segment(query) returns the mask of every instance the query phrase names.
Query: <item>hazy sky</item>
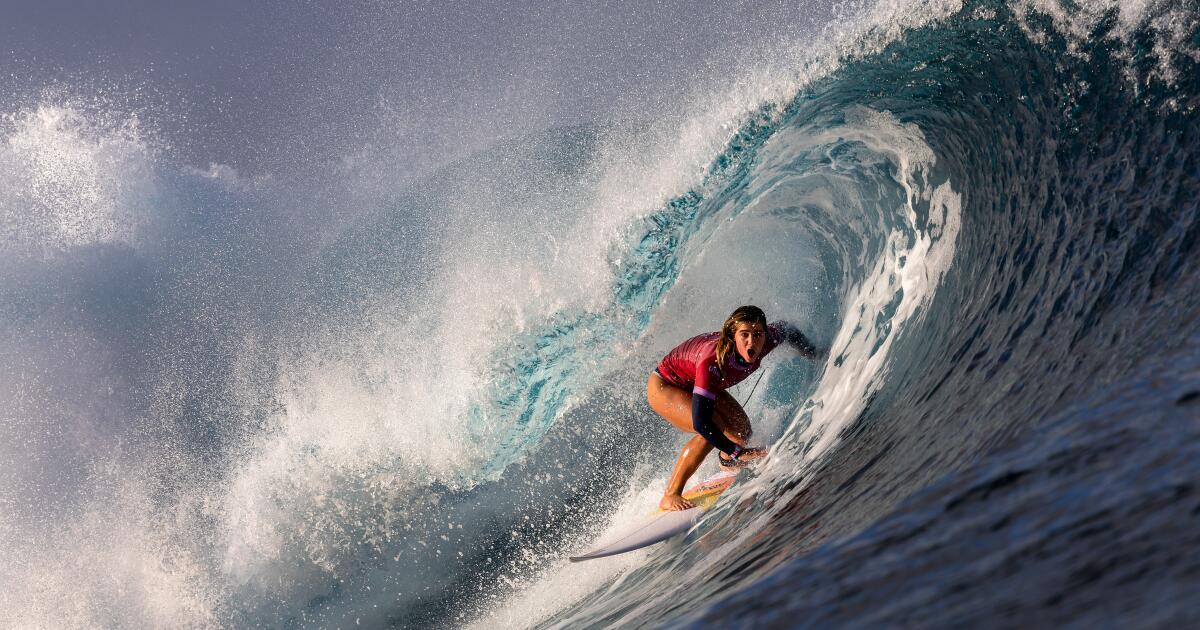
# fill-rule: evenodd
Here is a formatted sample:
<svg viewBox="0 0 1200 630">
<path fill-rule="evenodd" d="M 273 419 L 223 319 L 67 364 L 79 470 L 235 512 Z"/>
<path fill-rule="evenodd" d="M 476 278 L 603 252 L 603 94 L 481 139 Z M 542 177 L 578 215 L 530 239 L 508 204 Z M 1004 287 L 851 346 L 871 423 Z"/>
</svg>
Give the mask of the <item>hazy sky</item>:
<svg viewBox="0 0 1200 630">
<path fill-rule="evenodd" d="M 364 141 L 411 142 L 416 150 L 435 151 L 501 134 L 612 115 L 640 116 L 671 103 L 673 93 L 725 68 L 733 57 L 773 36 L 794 37 L 819 17 L 803 5 L 775 2 L 718 3 L 700 10 L 687 1 L 534 3 L 376 2 L 316 3 L 219 0 L 168 3 L 148 0 L 3 2 L 0 55 L 0 87 L 10 100 L 28 106 L 47 85 L 82 99 L 102 98 L 124 107 L 148 111 L 182 159 L 202 165 L 216 161 L 253 171 L 296 151 L 334 155 Z"/>
</svg>

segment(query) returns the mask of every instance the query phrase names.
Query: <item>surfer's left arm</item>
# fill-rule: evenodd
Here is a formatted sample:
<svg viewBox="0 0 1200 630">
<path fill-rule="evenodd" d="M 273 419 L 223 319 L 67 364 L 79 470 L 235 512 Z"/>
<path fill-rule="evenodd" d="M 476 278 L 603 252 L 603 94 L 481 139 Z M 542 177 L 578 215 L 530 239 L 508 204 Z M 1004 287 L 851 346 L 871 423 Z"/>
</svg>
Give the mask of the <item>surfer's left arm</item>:
<svg viewBox="0 0 1200 630">
<path fill-rule="evenodd" d="M 783 341 L 795 348 L 802 356 L 811 360 L 815 360 L 823 358 L 827 356 L 827 351 L 819 349 L 796 327 L 787 321 L 780 321 L 773 324 L 783 336 Z"/>
</svg>

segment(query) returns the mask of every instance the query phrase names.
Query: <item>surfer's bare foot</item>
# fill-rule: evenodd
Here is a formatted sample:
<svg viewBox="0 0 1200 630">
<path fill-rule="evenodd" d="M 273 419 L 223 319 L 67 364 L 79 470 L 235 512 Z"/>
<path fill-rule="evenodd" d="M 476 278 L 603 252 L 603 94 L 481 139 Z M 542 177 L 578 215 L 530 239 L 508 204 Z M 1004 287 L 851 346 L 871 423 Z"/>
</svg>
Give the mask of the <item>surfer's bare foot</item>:
<svg viewBox="0 0 1200 630">
<path fill-rule="evenodd" d="M 693 503 L 684 498 L 680 495 L 664 495 L 663 499 L 660 501 L 659 508 L 665 511 L 676 511 L 688 509 L 695 507 Z"/>
</svg>

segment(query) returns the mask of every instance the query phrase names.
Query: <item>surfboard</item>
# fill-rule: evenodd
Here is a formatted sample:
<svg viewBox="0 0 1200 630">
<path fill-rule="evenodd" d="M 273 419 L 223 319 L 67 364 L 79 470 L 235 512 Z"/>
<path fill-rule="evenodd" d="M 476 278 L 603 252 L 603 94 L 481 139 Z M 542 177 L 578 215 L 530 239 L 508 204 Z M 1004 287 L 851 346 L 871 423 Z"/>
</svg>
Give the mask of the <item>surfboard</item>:
<svg viewBox="0 0 1200 630">
<path fill-rule="evenodd" d="M 612 556 L 647 547 L 687 531 L 697 524 L 705 511 L 715 504 L 720 495 L 732 485 L 737 476 L 737 472 L 721 472 L 700 482 L 682 494 L 697 507 L 679 511 L 664 511 L 660 509 L 643 522 L 581 555 L 568 558 L 572 563 Z"/>
</svg>

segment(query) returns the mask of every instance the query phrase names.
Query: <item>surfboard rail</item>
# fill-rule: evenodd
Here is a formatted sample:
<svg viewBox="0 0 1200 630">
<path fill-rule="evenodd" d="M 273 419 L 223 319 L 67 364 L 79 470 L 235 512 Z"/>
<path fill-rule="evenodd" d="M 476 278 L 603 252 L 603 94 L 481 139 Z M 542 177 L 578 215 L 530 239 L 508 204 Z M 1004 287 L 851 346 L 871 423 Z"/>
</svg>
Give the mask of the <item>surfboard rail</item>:
<svg viewBox="0 0 1200 630">
<path fill-rule="evenodd" d="M 568 558 L 572 563 L 613 556 L 643 548 L 663 541 L 689 530 L 697 524 L 704 512 L 714 505 L 722 493 L 732 485 L 738 474 L 731 472 L 722 472 L 705 479 L 683 493 L 683 497 L 694 503 L 696 507 L 679 511 L 665 511 L 660 509 L 650 515 L 648 519 L 623 532 L 619 535 L 591 549 L 583 554 Z"/>
</svg>

